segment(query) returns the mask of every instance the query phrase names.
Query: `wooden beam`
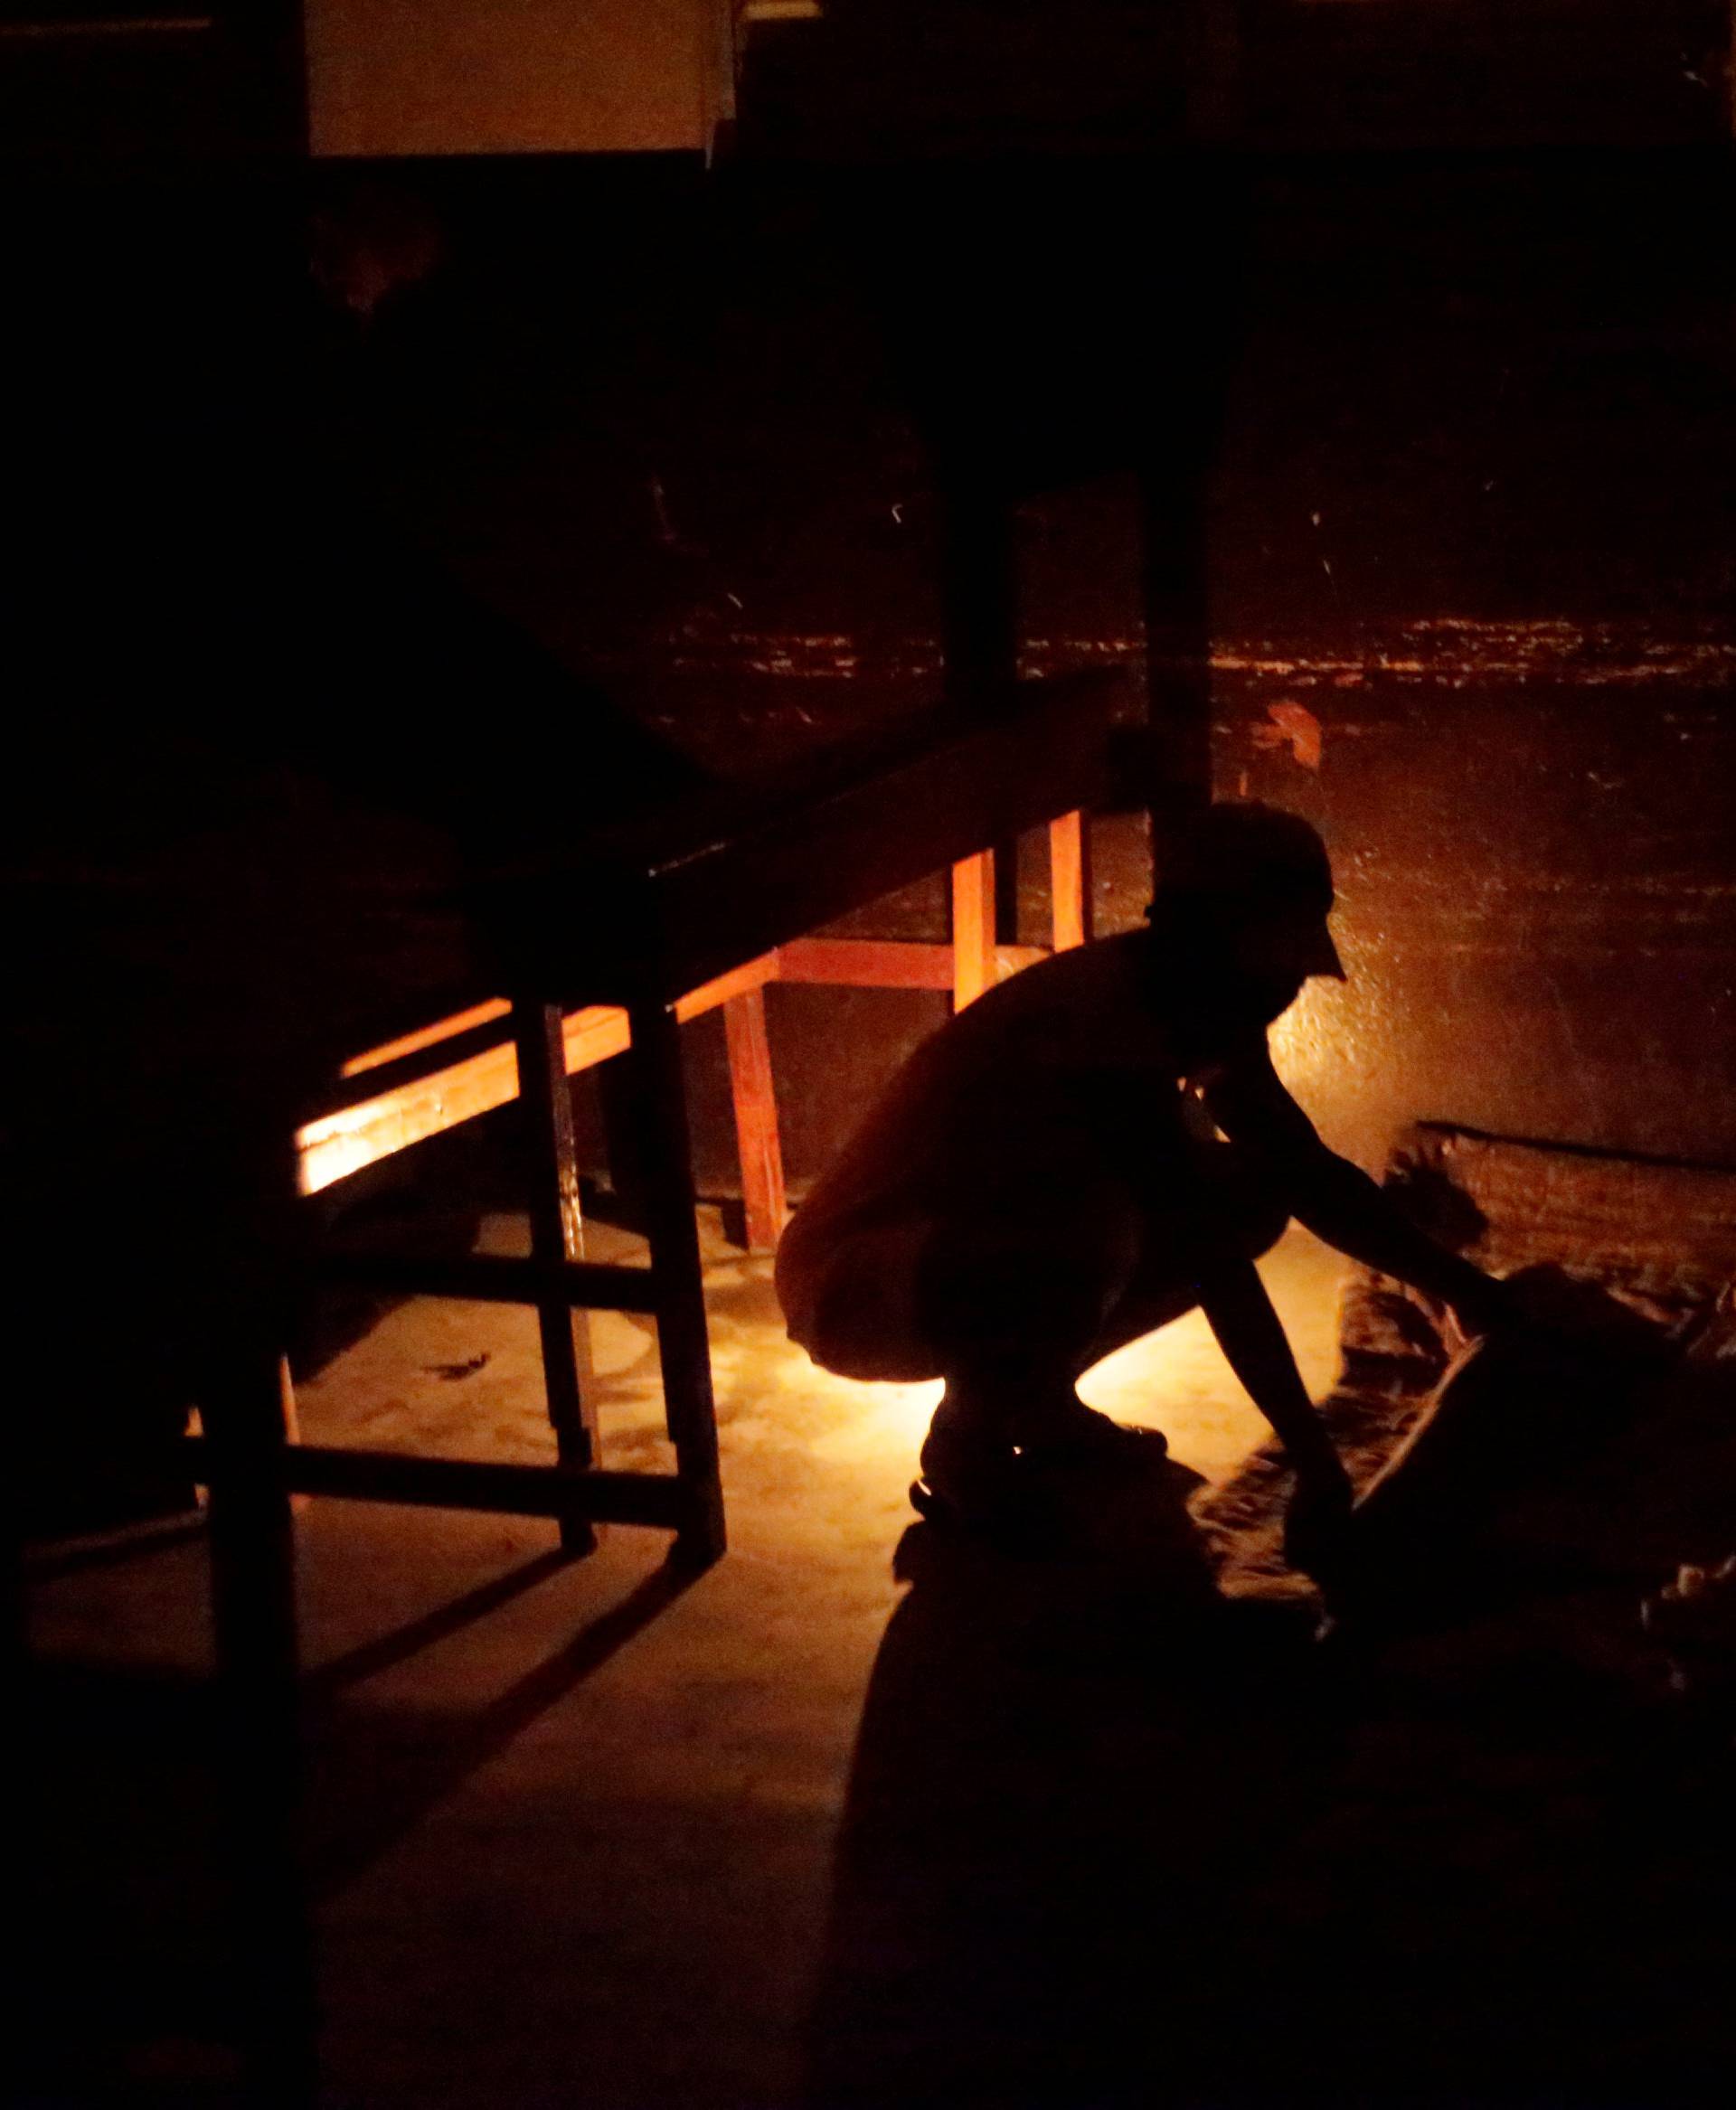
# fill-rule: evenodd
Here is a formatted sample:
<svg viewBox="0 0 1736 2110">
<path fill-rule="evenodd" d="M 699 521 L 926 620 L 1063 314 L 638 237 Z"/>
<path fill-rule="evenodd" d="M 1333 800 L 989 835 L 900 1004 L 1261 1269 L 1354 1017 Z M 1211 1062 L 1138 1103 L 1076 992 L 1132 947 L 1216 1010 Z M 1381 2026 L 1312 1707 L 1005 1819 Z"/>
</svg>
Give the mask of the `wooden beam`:
<svg viewBox="0 0 1736 2110">
<path fill-rule="evenodd" d="M 787 983 L 863 987 L 950 990 L 953 981 L 952 947 L 945 943 L 822 938 L 799 938 L 778 948 L 779 979 Z"/>
<path fill-rule="evenodd" d="M 396 1061 L 480 1026 L 510 1016 L 511 1005 L 505 998 L 493 998 L 366 1051 L 344 1062 L 339 1073 L 344 1079 Z"/>
<path fill-rule="evenodd" d="M 375 1162 L 512 1101 L 518 1093 L 517 1061 L 512 1046 L 502 1044 L 419 1080 L 324 1116 L 304 1126 L 297 1134 L 300 1192 L 310 1195 Z M 569 1067 L 575 1031 L 583 1039 L 588 1024 L 607 1016 L 599 1006 L 565 1022 Z M 626 1045 L 623 1022 L 620 1045 Z"/>
<path fill-rule="evenodd" d="M 533 1260 L 543 1270 L 583 1265 L 583 1236 L 572 1108 L 565 1063 L 564 1022 L 560 1007 L 528 996 L 514 1003 L 513 1014 L 521 1111 L 527 1154 L 529 1222 Z M 560 1464 L 570 1470 L 592 1468 L 599 1460 L 599 1435 L 590 1389 L 591 1369 L 588 1314 L 563 1294 L 542 1292 L 535 1302 L 546 1403 Z M 588 1520 L 570 1513 L 561 1516 L 562 1550 L 578 1556 L 593 1550 L 597 1540 Z"/>
<path fill-rule="evenodd" d="M 961 1010 L 995 984 L 998 977 L 995 939 L 994 860 L 992 852 L 983 852 L 958 862 L 952 867 L 953 990 L 955 1010 Z"/>
<path fill-rule="evenodd" d="M 573 904 L 619 900 L 624 912 L 586 940 L 590 994 L 625 1004 L 652 994 L 669 1002 L 737 965 L 826 927 L 836 918 L 1068 810 L 1108 800 L 1123 780 L 1108 735 L 1121 696 L 1118 679 L 1071 674 L 1027 683 L 971 712 L 954 703 L 925 727 L 921 712 L 863 753 L 848 743 L 804 785 L 794 768 L 746 801 L 739 791 L 698 811 L 685 810 L 635 834 L 627 830 L 600 843 L 588 871 L 569 877 Z"/>
<path fill-rule="evenodd" d="M 336 1254 L 323 1258 L 318 1267 L 319 1279 L 392 1295 L 422 1295 L 467 1301 L 531 1305 L 557 1301 L 572 1307 L 650 1314 L 656 1310 L 656 1294 L 648 1267 L 485 1254 L 440 1258 L 363 1254 Z"/>
<path fill-rule="evenodd" d="M 658 1295 L 656 1322 L 667 1429 L 676 1449 L 679 1474 L 693 1503 L 677 1539 L 676 1552 L 691 1566 L 708 1566 L 726 1550 L 726 1535 L 683 1067 L 675 1009 L 649 1001 L 635 1006 L 631 1015 L 634 1055 L 626 1068 L 631 1088 L 646 1234 Z"/>
<path fill-rule="evenodd" d="M 304 1124 L 297 1135 L 300 1192 L 311 1195 L 373 1163 L 511 1102 L 518 1094 L 518 1068 L 514 1048 L 505 1041 L 448 1067 Z M 627 1013 L 618 1006 L 597 1005 L 566 1014 L 561 1024 L 567 1074 L 576 1074 L 625 1051 L 629 1043 Z M 385 1046 L 344 1066 L 346 1077 L 412 1054 L 511 1011 L 503 999 L 490 1001 Z M 675 1009 L 683 1023 L 777 977 L 778 956 L 767 953 L 682 996 Z"/>
<path fill-rule="evenodd" d="M 285 1454 L 284 1484 L 297 1492 L 324 1496 L 604 1522 L 628 1522 L 675 1530 L 685 1521 L 693 1504 L 676 1476 L 493 1461 L 462 1460 L 316 1446 L 293 1446 Z M 191 1436 L 181 1439 L 181 1449 L 194 1480 L 209 1486 L 222 1469 L 214 1462 L 209 1439 Z"/>
<path fill-rule="evenodd" d="M 678 1022 L 684 1022 L 726 1003 L 738 995 L 760 988 L 778 976 L 778 956 L 775 951 L 760 956 L 710 981 L 687 994 L 678 997 L 674 1007 Z"/>
<path fill-rule="evenodd" d="M 775 1248 L 787 1220 L 787 1197 L 763 990 L 755 988 L 732 997 L 723 1006 L 732 1101 L 743 1192 L 746 1239 L 749 1250 L 763 1252 Z"/>
<path fill-rule="evenodd" d="M 1049 827 L 1052 894 L 1052 921 L 1054 950 L 1071 949 L 1089 941 L 1092 933 L 1092 900 L 1089 824 L 1082 813 L 1076 811 L 1052 821 Z"/>
</svg>

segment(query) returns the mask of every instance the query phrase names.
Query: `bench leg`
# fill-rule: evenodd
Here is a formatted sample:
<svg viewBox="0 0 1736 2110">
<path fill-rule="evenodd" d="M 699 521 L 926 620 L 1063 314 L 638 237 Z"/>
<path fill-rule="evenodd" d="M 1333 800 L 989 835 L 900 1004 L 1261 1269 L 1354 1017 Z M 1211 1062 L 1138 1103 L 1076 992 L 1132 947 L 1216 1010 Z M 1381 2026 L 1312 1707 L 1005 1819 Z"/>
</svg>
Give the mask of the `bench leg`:
<svg viewBox="0 0 1736 2110">
<path fill-rule="evenodd" d="M 647 1237 L 656 1284 L 658 1342 L 667 1424 L 688 1501 L 687 1521 L 677 1538 L 674 1555 L 688 1565 L 704 1566 L 722 1556 L 726 1542 L 713 1398 L 678 1025 L 673 1007 L 647 1001 L 629 1007 L 629 1064 Z"/>
<path fill-rule="evenodd" d="M 742 1182 L 747 1246 L 751 1252 L 773 1250 L 783 1229 L 787 1213 L 787 1199 L 763 991 L 755 988 L 728 1000 L 723 1006 L 732 1100 Z"/>
<path fill-rule="evenodd" d="M 960 1010 L 996 984 L 994 866 L 994 852 L 985 852 L 956 863 L 952 869 L 951 908 L 955 1010 Z"/>
<path fill-rule="evenodd" d="M 1052 946 L 1056 952 L 1090 942 L 1093 933 L 1093 912 L 1089 819 L 1083 813 L 1075 811 L 1052 821 L 1049 829 L 1051 873 Z"/>
<path fill-rule="evenodd" d="M 281 1361 L 273 1344 L 230 1342 L 214 1354 L 201 1389 L 201 1411 L 209 1448 L 208 1521 L 213 1623 L 218 1674 L 241 2035 L 250 2100 L 291 2103 L 311 2099 L 314 2086 L 315 2019 L 311 1935 L 300 1864 L 301 1772 L 294 1524 L 286 1484 Z"/>
<path fill-rule="evenodd" d="M 561 1006 L 522 998 L 513 1009 L 520 1100 L 524 1112 L 529 1158 L 529 1212 L 533 1256 L 540 1259 L 577 1261 L 583 1258 L 583 1237 L 571 1106 L 566 1071 Z M 590 1370 L 588 1315 L 561 1302 L 544 1302 L 536 1307 L 548 1408 L 561 1463 L 587 1469 L 598 1463 L 599 1448 L 594 1409 L 586 1393 Z M 588 1554 L 597 1544 L 596 1530 L 583 1518 L 570 1515 L 560 1520 L 561 1547 L 571 1555 Z"/>
</svg>

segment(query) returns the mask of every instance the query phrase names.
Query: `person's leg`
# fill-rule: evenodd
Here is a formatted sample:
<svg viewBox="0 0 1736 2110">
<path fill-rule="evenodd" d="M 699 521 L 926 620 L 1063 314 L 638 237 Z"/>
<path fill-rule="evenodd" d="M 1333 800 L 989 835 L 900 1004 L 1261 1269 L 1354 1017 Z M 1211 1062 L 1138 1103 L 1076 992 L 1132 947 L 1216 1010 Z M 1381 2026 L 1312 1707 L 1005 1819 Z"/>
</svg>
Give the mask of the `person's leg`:
<svg viewBox="0 0 1736 2110">
<path fill-rule="evenodd" d="M 984 1206 L 934 1225 L 917 1275 L 917 1306 L 922 1336 L 932 1342 L 947 1387 L 921 1454 L 921 1474 L 931 1489 L 962 1512 L 994 1509 L 1010 1494 L 1018 1455 L 1060 1448 L 1096 1418 L 1077 1397 L 1073 1383 L 1083 1346 L 1092 1339 L 1138 1265 L 1138 1222 L 1123 1190 L 1103 1183 L 1068 1194 L 1062 1206 L 1049 1189 L 1040 1210 L 1023 1196 L 981 1196 Z"/>
<path fill-rule="evenodd" d="M 1253 1259 L 1271 1249 L 1288 1224 L 1288 1210 L 1244 1156 L 1226 1144 L 1202 1147 L 1197 1155 L 1197 1189 L 1169 1192 L 1140 1212 L 1137 1258 L 1098 1329 L 1081 1347 L 1071 1374 L 1076 1378 L 1111 1353 L 1181 1316 L 1198 1304 L 1206 1222 L 1215 1241 L 1227 1236 L 1233 1249 Z"/>
<path fill-rule="evenodd" d="M 934 1344 L 923 1337 L 917 1317 L 917 1269 L 933 1227 L 915 1218 L 839 1229 L 798 1210 L 778 1243 L 774 1280 L 789 1335 L 824 1371 L 862 1381 L 919 1382 L 943 1374 Z"/>
<path fill-rule="evenodd" d="M 1127 1459 L 1162 1453 L 1156 1431 L 1126 1431 L 1080 1400 L 1075 1380 L 1103 1356 L 1178 1316 L 1197 1303 L 1203 1221 L 1224 1227 L 1250 1258 L 1267 1249 L 1284 1229 L 1286 1213 L 1227 1145 L 1203 1154 L 1195 1177 L 1141 1207 L 1127 1184 L 1108 1179 L 984 1186 L 933 1218 L 882 1224 L 835 1237 L 816 1219 L 805 1243 L 799 1210 L 778 1254 L 778 1287 L 792 1334 L 822 1367 L 853 1378 L 910 1382 L 942 1376 L 947 1387 L 920 1456 L 923 1479 L 961 1511 L 991 1509 L 1005 1497 L 1018 1454 L 1055 1456 L 1097 1447 Z"/>
</svg>

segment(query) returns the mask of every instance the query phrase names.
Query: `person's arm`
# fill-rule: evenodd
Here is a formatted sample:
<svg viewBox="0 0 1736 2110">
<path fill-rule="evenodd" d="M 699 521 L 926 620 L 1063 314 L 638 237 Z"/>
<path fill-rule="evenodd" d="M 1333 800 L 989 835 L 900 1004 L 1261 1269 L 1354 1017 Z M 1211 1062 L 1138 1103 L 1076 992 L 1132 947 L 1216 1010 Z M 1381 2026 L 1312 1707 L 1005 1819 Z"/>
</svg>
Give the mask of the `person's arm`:
<svg viewBox="0 0 1736 2110">
<path fill-rule="evenodd" d="M 1285 1520 L 1285 1552 L 1291 1563 L 1313 1574 L 1329 1573 L 1339 1556 L 1354 1499 L 1352 1485 L 1305 1388 L 1284 1331 L 1251 1259 L 1240 1257 L 1214 1265 L 1201 1284 L 1201 1306 L 1233 1372 L 1278 1435 L 1296 1470 L 1296 1485 Z"/>
<path fill-rule="evenodd" d="M 1200 1305 L 1236 1378 L 1271 1426 L 1299 1470 L 1336 1468 L 1337 1456 L 1304 1386 L 1288 1342 L 1252 1260 L 1239 1256 L 1215 1264 L 1200 1283 Z"/>
<path fill-rule="evenodd" d="M 1507 1317 L 1510 1300 L 1498 1281 L 1421 1233 L 1367 1174 L 1327 1149 L 1278 1079 L 1262 1041 L 1225 1065 L 1208 1088 L 1207 1103 L 1214 1121 L 1231 1141 L 1258 1163 L 1294 1218 L 1335 1248 L 1372 1268 L 1412 1285 L 1452 1307 L 1471 1332 L 1486 1332 Z"/>
</svg>

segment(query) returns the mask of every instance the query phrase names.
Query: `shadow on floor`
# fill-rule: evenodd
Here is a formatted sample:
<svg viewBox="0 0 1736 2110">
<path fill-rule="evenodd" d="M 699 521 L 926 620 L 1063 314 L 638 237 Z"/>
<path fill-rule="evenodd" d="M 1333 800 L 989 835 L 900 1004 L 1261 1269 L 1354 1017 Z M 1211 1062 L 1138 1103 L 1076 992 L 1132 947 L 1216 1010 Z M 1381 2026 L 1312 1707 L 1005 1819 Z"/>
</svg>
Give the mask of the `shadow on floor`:
<svg viewBox="0 0 1736 2110">
<path fill-rule="evenodd" d="M 1052 1560 L 1016 1560 L 926 1523 L 906 1531 L 895 1564 L 909 1590 L 889 1625 L 869 1688 L 840 1842 L 827 1954 L 812 2031 L 810 2104 L 820 2105 L 1110 2102 L 1191 2067 L 1209 2033 L 1228 1870 L 1282 1823 L 1315 1766 L 1319 1733 L 1302 1681 L 1309 1628 L 1279 1607 L 1235 1608 L 1218 1597 L 1184 1503 L 1196 1476 L 1171 1465 L 1117 1496 L 1085 1543 Z"/>
<path fill-rule="evenodd" d="M 229 2100 L 232 2046 L 262 1937 L 248 1929 L 243 1866 L 252 1802 L 231 1796 L 223 1764 L 228 1721 L 211 1681 L 162 1672 L 42 1663 L 27 1669 L 20 1736 L 14 1739 L 25 1831 L 14 1864 L 20 1921 L 31 1933 L 16 1978 L 21 2024 L 13 2046 L 24 2102 Z M 351 1693 L 355 1682 L 440 1641 L 549 1578 L 565 1558 L 544 1555 L 324 1667 L 307 1679 L 307 1888 L 315 1898 L 331 1895 L 413 1828 L 429 1810 L 645 1628 L 695 1579 L 693 1571 L 669 1564 L 656 1569 L 486 1705 L 464 1713 L 369 1707 Z"/>
<path fill-rule="evenodd" d="M 236 1991 L 224 1937 L 230 1914 L 220 1815 L 219 1723 L 207 1684 L 179 1676 L 38 1663 L 26 1669 L 12 1746 L 20 1828 L 11 1861 L 15 1926 L 29 1932 L 14 1963 L 15 2033 L 9 2046 L 25 2101 L 85 2102 L 115 2085 L 133 2046 L 170 2038 L 221 2040 L 234 2013 Z"/>
<path fill-rule="evenodd" d="M 415 1824 L 424 1813 L 635 1637 L 692 1585 L 699 1571 L 668 1561 L 644 1578 L 618 1602 L 587 1623 L 569 1643 L 530 1670 L 484 1708 L 457 1715 L 423 1710 L 373 1710 L 344 1699 L 347 1681 L 444 1636 L 553 1571 L 562 1558 L 543 1556 L 425 1619 L 336 1662 L 316 1682 L 317 1702 L 309 1719 L 309 1886 L 316 1899 L 338 1891 Z"/>
<path fill-rule="evenodd" d="M 808 2045 L 807 2110 L 979 2106 L 1277 2105 L 1326 2099 L 1377 2105 L 1694 2104 L 1718 2099 L 1731 2057 L 1729 1886 L 1736 1867 L 1736 1752 L 1729 1735 L 1562 1645 L 1560 1601 L 1361 1652 L 1316 1644 L 1309 1615 L 1282 1603 L 1216 1598 L 1173 1478 L 1122 1502 L 1113 1528 L 1071 1555 L 1022 1563 L 920 1524 L 900 1544 L 896 1573 L 910 1586 L 885 1634 L 867 1696 L 837 1853 L 828 1938 Z"/>
</svg>

